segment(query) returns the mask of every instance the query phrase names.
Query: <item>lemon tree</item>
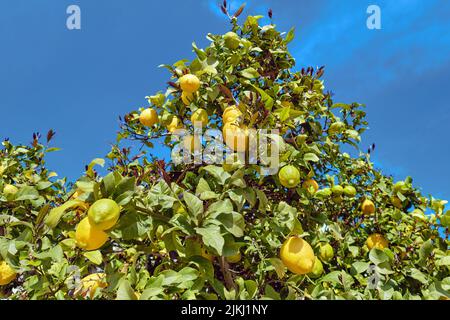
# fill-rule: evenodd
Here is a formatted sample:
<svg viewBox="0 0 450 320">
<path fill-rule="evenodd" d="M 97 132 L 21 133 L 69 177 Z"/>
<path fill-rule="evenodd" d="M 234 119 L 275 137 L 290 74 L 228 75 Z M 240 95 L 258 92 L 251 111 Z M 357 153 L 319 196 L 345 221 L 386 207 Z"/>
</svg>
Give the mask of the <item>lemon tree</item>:
<svg viewBox="0 0 450 320">
<path fill-rule="evenodd" d="M 194 58 L 163 65 L 168 71 L 167 86 L 146 98 L 148 105 L 138 107 L 122 117 L 117 142 L 103 159 L 94 159 L 76 181 L 68 181 L 46 167 L 46 154 L 58 150 L 50 146 L 54 133 L 50 131 L 46 138 L 34 133 L 31 145 L 15 145 L 6 139 L 0 150 L 0 288 L 1 298 L 14 299 L 314 299 L 449 299 L 450 267 L 448 230 L 450 213 L 445 208 L 447 202 L 422 193 L 410 177 L 398 182 L 374 167 L 369 155 L 360 149 L 361 136 L 367 128 L 366 113 L 362 104 L 335 102 L 325 87 L 324 68 L 300 67 L 288 51 L 288 44 L 294 40 L 294 30 L 282 34 L 273 24 L 260 25 L 261 16 L 249 16 L 238 23 L 240 11 L 231 18 L 231 30 L 224 35 L 208 34 L 209 46 L 202 49 L 193 44 Z M 201 134 L 214 129 L 215 143 L 228 152 L 226 164 L 206 158 L 199 162 L 176 162 L 169 158 L 160 158 L 153 148 L 155 143 L 173 150 L 183 145 L 190 153 L 199 153 L 208 148 L 208 141 L 197 136 L 194 122 L 200 122 Z M 279 167 L 273 174 L 263 174 L 264 161 L 250 161 L 251 133 L 255 129 L 278 129 L 279 135 L 271 137 L 279 148 Z M 174 139 L 173 133 L 180 129 L 185 131 L 184 139 Z M 107 167 L 109 173 L 103 176 L 96 171 L 99 166 Z"/>
</svg>

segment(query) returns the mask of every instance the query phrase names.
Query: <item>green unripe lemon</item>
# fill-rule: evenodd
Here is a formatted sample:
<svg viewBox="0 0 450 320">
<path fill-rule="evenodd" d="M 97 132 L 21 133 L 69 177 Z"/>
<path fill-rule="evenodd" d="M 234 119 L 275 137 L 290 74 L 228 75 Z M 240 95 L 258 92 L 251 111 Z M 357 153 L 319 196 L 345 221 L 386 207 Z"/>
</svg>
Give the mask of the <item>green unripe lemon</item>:
<svg viewBox="0 0 450 320">
<path fill-rule="evenodd" d="M 113 227 L 117 222 L 119 218 L 120 214 L 120 208 L 117 203 L 113 200 L 109 199 L 100 199 L 91 206 L 88 211 L 88 215 L 89 221 L 92 225 L 101 230 L 107 230 Z"/>
<path fill-rule="evenodd" d="M 300 174 L 299 170 L 295 167 L 291 165 L 286 165 L 288 166 L 285 166 L 280 170 L 278 175 L 279 177 L 280 182 L 284 187 L 289 188 L 295 188 L 300 182 Z"/>
</svg>

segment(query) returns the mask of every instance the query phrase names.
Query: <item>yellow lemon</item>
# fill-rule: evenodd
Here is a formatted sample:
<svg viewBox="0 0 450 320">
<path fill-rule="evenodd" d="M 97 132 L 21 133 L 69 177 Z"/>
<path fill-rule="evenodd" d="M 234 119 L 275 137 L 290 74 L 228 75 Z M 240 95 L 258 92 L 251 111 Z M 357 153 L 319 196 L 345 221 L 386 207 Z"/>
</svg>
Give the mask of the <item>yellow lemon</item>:
<svg viewBox="0 0 450 320">
<path fill-rule="evenodd" d="M 166 126 L 167 130 L 171 133 L 175 132 L 177 129 L 181 129 L 182 128 L 182 124 L 179 118 L 175 116 L 173 116 L 171 122 Z"/>
<path fill-rule="evenodd" d="M 248 130 L 246 126 L 240 127 L 230 123 L 228 123 L 223 126 L 223 132 L 222 130 L 224 140 L 227 146 L 234 151 L 239 152 L 245 152 L 248 148 Z"/>
<path fill-rule="evenodd" d="M 158 123 L 159 119 L 158 120 L 158 115 L 155 109 L 150 108 L 146 108 L 148 109 L 143 110 L 140 115 L 139 118 L 140 123 L 145 126 L 150 127 L 151 127 L 157 123 Z"/>
<path fill-rule="evenodd" d="M 388 241 L 380 234 L 372 234 L 367 238 L 366 243 L 370 251 L 373 248 L 381 249 L 381 250 L 388 247 Z"/>
<path fill-rule="evenodd" d="M 373 202 L 371 200 L 367 199 L 365 200 L 364 200 L 361 206 L 361 207 L 363 214 L 367 215 L 375 213 L 375 206 Z"/>
<path fill-rule="evenodd" d="M 197 91 L 200 87 L 200 81 L 198 77 L 194 75 L 190 74 L 186 74 L 179 79 L 181 89 L 186 92 L 191 93 L 193 93 Z"/>
<path fill-rule="evenodd" d="M 284 187 L 289 188 L 295 188 L 300 182 L 300 173 L 298 169 L 294 166 L 291 165 L 287 165 L 280 169 L 278 175 L 280 182 Z"/>
<path fill-rule="evenodd" d="M 200 108 L 198 109 L 192 113 L 191 120 L 192 124 L 195 125 L 200 122 L 201 126 L 206 126 L 208 123 L 208 115 L 205 109 L 202 109 Z"/>
<path fill-rule="evenodd" d="M 201 150 L 202 146 L 201 142 L 198 136 L 195 136 L 189 135 L 183 138 L 183 143 L 185 150 L 190 150 L 191 153 Z"/>
<path fill-rule="evenodd" d="M 226 261 L 229 263 L 233 263 L 232 264 L 240 262 L 242 257 L 240 252 L 237 253 L 237 254 L 230 256 L 226 257 Z"/>
<path fill-rule="evenodd" d="M 235 106 L 231 106 L 233 107 L 227 107 L 224 112 L 222 118 L 224 124 L 236 122 L 238 118 L 242 116 L 242 112 Z"/>
<path fill-rule="evenodd" d="M 91 250 L 95 250 L 103 246 L 108 239 L 108 235 L 102 230 L 95 227 L 90 224 L 88 216 L 82 220 L 81 220 L 77 226 L 75 236 L 77 244 L 79 247 L 89 251 Z"/>
<path fill-rule="evenodd" d="M 9 284 L 10 283 L 15 279 L 17 274 L 16 274 L 15 270 L 10 267 L 5 261 L 0 261 L 0 286 Z"/>
<path fill-rule="evenodd" d="M 100 199 L 91 206 L 88 211 L 88 216 L 90 224 L 101 230 L 107 230 L 112 228 L 117 222 L 119 218 L 120 214 L 120 208 L 118 204 L 114 200 L 108 199 Z"/>
<path fill-rule="evenodd" d="M 81 279 L 81 288 L 75 292 L 76 295 L 81 293 L 84 296 L 89 295 L 90 298 L 93 299 L 98 288 L 105 288 L 109 285 L 106 281 L 106 274 L 104 273 L 93 273 Z"/>
<path fill-rule="evenodd" d="M 302 187 L 308 191 L 309 192 L 313 194 L 317 192 L 319 188 L 319 186 L 318 184 L 315 180 L 311 179 L 310 179 L 303 182 Z"/>
<path fill-rule="evenodd" d="M 194 99 L 194 94 L 186 91 L 183 91 L 181 97 L 182 100 L 185 105 L 190 105 Z"/>
<path fill-rule="evenodd" d="M 296 274 L 306 274 L 312 272 L 315 261 L 315 256 L 313 250 L 309 244 L 303 239 L 298 237 L 292 236 L 285 241 L 282 246 L 280 252 L 280 257 L 284 265 L 292 272 Z"/>
</svg>

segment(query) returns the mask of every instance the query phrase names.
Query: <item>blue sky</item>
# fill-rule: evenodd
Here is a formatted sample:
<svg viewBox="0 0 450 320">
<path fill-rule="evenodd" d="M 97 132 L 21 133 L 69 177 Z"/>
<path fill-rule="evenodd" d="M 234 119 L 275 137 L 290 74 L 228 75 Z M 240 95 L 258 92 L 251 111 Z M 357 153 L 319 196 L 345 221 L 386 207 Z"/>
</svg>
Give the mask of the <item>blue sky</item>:
<svg viewBox="0 0 450 320">
<path fill-rule="evenodd" d="M 1 115 L 0 138 L 9 137 L 14 142 L 29 142 L 33 131 L 47 132 L 51 128 L 57 132 L 54 144 L 64 150 L 51 155 L 48 160 L 49 166 L 70 179 L 76 179 L 91 159 L 104 156 L 109 150 L 118 128 L 117 117 L 146 104 L 144 97 L 164 89 L 168 74 L 157 65 L 193 57 L 190 46 L 193 40 L 200 46 L 207 46 L 206 33 L 225 33 L 228 29 L 228 23 L 217 7 L 218 0 L 127 1 L 123 0 L 44 0 L 31 2 L 27 0 L 1 0 L 0 5 L 0 105 Z M 334 92 L 336 101 L 366 103 L 370 128 L 363 138 L 363 148 L 374 142 L 378 145 L 373 160 L 388 173 L 401 180 L 411 174 L 416 185 L 438 197 L 450 199 L 450 148 L 448 123 L 450 118 L 450 2 L 445 0 L 294 0 L 248 0 L 245 14 L 266 14 L 268 8 L 273 8 L 275 25 L 286 31 L 296 26 L 296 39 L 290 45 L 298 67 L 326 65 L 325 86 Z M 66 28 L 66 8 L 72 4 L 80 5 L 82 12 L 82 30 L 70 31 Z M 380 5 L 382 17 L 382 30 L 370 30 L 366 28 L 367 7 L 372 4 Z M 229 1 L 235 9 L 244 1 Z"/>
</svg>

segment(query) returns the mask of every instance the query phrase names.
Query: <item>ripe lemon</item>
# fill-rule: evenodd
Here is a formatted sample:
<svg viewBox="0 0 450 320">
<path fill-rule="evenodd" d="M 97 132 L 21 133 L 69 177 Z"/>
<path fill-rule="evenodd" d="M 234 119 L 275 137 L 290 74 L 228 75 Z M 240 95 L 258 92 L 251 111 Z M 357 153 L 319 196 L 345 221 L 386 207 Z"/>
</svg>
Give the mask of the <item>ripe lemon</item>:
<svg viewBox="0 0 450 320">
<path fill-rule="evenodd" d="M 150 127 L 151 127 L 157 123 L 159 122 L 157 111 L 151 108 L 146 108 L 148 109 L 143 110 L 140 115 L 139 118 L 140 123 L 145 126 Z"/>
<path fill-rule="evenodd" d="M 227 107 L 224 111 L 222 118 L 224 124 L 228 123 L 232 123 L 236 122 L 238 118 L 242 116 L 242 112 L 235 106 L 231 106 L 233 107 Z"/>
<path fill-rule="evenodd" d="M 363 214 L 367 215 L 375 213 L 375 206 L 373 202 L 371 200 L 367 199 L 365 200 L 364 200 L 361 206 L 361 207 Z"/>
<path fill-rule="evenodd" d="M 192 153 L 201 150 L 202 146 L 201 142 L 198 136 L 187 135 L 183 139 L 184 150 L 188 150 Z"/>
<path fill-rule="evenodd" d="M 90 224 L 101 230 L 107 230 L 112 228 L 117 222 L 119 218 L 120 214 L 120 208 L 118 204 L 114 200 L 108 199 L 100 199 L 91 206 L 88 211 L 88 216 Z"/>
<path fill-rule="evenodd" d="M 323 270 L 324 271 L 322 262 L 316 257 L 315 256 L 315 260 L 314 265 L 312 270 L 309 274 L 309 276 L 313 278 L 317 278 L 321 276 L 323 274 Z"/>
<path fill-rule="evenodd" d="M 181 89 L 184 91 L 188 93 L 193 93 L 197 91 L 200 87 L 200 81 L 198 77 L 194 75 L 190 74 L 186 74 L 179 79 Z"/>
<path fill-rule="evenodd" d="M 366 243 L 370 251 L 372 248 L 376 248 L 382 250 L 388 247 L 388 241 L 380 234 L 372 234 L 367 238 Z"/>
<path fill-rule="evenodd" d="M 92 300 L 94 297 L 97 289 L 101 288 L 105 288 L 109 285 L 106 281 L 106 274 L 104 273 L 93 273 L 81 279 L 81 288 L 74 293 L 77 295 L 81 293 L 83 296 L 88 295 Z"/>
<path fill-rule="evenodd" d="M 17 274 L 16 274 L 15 270 L 10 267 L 5 261 L 0 261 L 0 286 L 9 284 L 11 282 L 15 279 Z"/>
<path fill-rule="evenodd" d="M 303 182 L 302 187 L 308 191 L 309 192 L 313 194 L 317 192 L 319 188 L 319 186 L 318 184 L 315 180 L 311 179 L 310 179 Z"/>
<path fill-rule="evenodd" d="M 319 245 L 319 256 L 322 261 L 327 262 L 331 261 L 331 260 L 334 256 L 334 250 L 332 246 L 328 243 L 323 243 Z"/>
<path fill-rule="evenodd" d="M 355 197 L 357 192 L 355 188 L 352 186 L 346 186 L 344 189 L 344 195 L 348 197 Z"/>
<path fill-rule="evenodd" d="M 236 33 L 232 32 L 227 32 L 223 37 L 225 42 L 225 46 L 229 49 L 233 50 L 238 48 L 240 44 L 240 38 Z"/>
<path fill-rule="evenodd" d="M 229 263 L 236 263 L 240 262 L 242 257 L 240 252 L 237 253 L 237 254 L 230 256 L 226 257 L 226 261 Z"/>
<path fill-rule="evenodd" d="M 239 152 L 245 152 L 248 148 L 248 130 L 246 126 L 240 127 L 230 123 L 226 123 L 223 127 L 222 131 L 224 140 L 227 146 L 234 151 Z"/>
<path fill-rule="evenodd" d="M 75 236 L 77 244 L 79 247 L 89 251 L 91 250 L 95 250 L 103 246 L 108 239 L 108 235 L 102 230 L 95 227 L 90 224 L 88 216 L 82 220 L 81 220 L 77 226 Z"/>
<path fill-rule="evenodd" d="M 186 91 L 183 91 L 181 97 L 182 100 L 185 105 L 190 105 L 191 103 L 194 99 L 194 94 Z"/>
<path fill-rule="evenodd" d="M 283 244 L 280 251 L 280 257 L 284 265 L 292 272 L 296 274 L 306 274 L 312 272 L 315 261 L 315 256 L 312 248 L 306 241 L 301 238 L 293 236 L 287 239 Z"/>
<path fill-rule="evenodd" d="M 193 113 L 191 117 L 191 121 L 194 126 L 196 123 L 200 123 L 202 127 L 207 125 L 208 123 L 208 115 L 205 109 L 202 109 L 200 108 L 193 112 Z"/>
<path fill-rule="evenodd" d="M 175 116 L 173 116 L 171 122 L 166 126 L 167 130 L 171 133 L 175 132 L 177 129 L 181 129 L 182 128 L 182 124 L 179 118 Z"/>
<path fill-rule="evenodd" d="M 291 165 L 287 165 L 280 169 L 278 175 L 280 182 L 284 187 L 289 188 L 295 188 L 300 182 L 300 173 L 298 169 L 294 166 Z"/>
<path fill-rule="evenodd" d="M 402 202 L 398 197 L 394 196 L 392 197 L 391 198 L 391 202 L 395 207 L 399 209 L 403 209 L 403 204 Z"/>
</svg>

